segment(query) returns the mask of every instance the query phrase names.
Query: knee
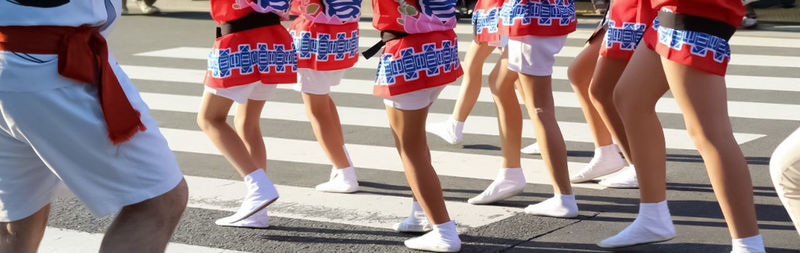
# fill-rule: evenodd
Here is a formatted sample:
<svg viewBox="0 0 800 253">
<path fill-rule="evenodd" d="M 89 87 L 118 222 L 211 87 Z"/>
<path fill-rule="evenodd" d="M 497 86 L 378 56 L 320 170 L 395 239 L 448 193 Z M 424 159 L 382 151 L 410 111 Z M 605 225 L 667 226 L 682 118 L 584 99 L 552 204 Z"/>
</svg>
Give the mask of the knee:
<svg viewBox="0 0 800 253">
<path fill-rule="evenodd" d="M 576 66 L 573 64 L 568 67 L 567 75 L 568 73 L 568 78 L 570 82 L 573 86 L 581 87 L 582 88 L 586 87 L 590 84 L 591 80 L 591 71 L 587 71 Z"/>
<path fill-rule="evenodd" d="M 237 117 L 234 120 L 234 124 L 237 130 L 238 131 L 242 133 L 254 131 L 259 133 L 260 135 L 260 118 Z"/>
<path fill-rule="evenodd" d="M 159 212 L 162 217 L 169 220 L 178 220 L 181 216 L 187 205 L 189 194 L 188 186 L 185 180 L 182 180 L 178 185 L 171 190 L 156 198 L 159 203 L 157 203 L 160 208 Z"/>
<path fill-rule="evenodd" d="M 592 85 L 589 92 L 591 100 L 596 104 L 605 105 L 613 105 L 617 102 L 614 101 L 614 91 L 609 89 L 608 87 L 604 87 L 597 85 Z"/>
<path fill-rule="evenodd" d="M 208 130 L 215 126 L 217 124 L 226 124 L 227 116 L 228 115 L 220 116 L 215 116 L 199 114 L 198 115 L 196 119 L 196 122 L 199 128 L 204 131 Z"/>
<path fill-rule="evenodd" d="M 636 101 L 636 97 L 628 95 L 623 91 L 619 89 L 615 89 L 612 93 L 613 94 L 611 99 L 619 115 L 623 121 L 633 119 L 636 117 L 649 111 L 650 112 L 655 113 L 655 107 L 648 108 L 642 104 Z"/>
</svg>

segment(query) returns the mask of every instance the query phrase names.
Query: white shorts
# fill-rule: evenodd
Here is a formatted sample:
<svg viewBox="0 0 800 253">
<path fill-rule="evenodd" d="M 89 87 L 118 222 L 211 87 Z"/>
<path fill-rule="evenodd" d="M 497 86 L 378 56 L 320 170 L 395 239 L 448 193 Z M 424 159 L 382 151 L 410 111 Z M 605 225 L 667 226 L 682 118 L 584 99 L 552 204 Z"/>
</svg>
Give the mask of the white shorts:
<svg viewBox="0 0 800 253">
<path fill-rule="evenodd" d="M 567 35 L 562 36 L 527 36 L 510 38 L 508 45 L 508 66 L 509 70 L 520 73 L 536 76 L 548 76 L 552 75 L 555 58 L 554 57 L 562 48 L 566 41 Z"/>
<path fill-rule="evenodd" d="M 416 110 L 425 108 L 433 104 L 436 100 L 441 91 L 445 88 L 446 85 L 440 85 L 442 86 L 433 87 L 424 89 L 402 94 L 389 97 L 384 99 L 384 104 L 387 106 L 402 110 Z"/>
<path fill-rule="evenodd" d="M 157 123 L 149 114 L 149 110 L 140 97 L 138 92 L 116 63 L 111 66 L 118 75 L 119 80 L 133 107 L 141 113 L 141 119 L 148 130 L 136 134 L 128 141 L 114 146 L 109 140 L 105 122 L 98 101 L 97 90 L 94 85 L 80 84 L 62 77 L 40 79 L 35 76 L 27 76 L 25 80 L 0 77 L 0 83 L 8 81 L 25 81 L 33 85 L 39 82 L 51 82 L 66 83 L 64 87 L 24 92 L 0 91 L 0 183 L 0 222 L 9 222 L 26 218 L 50 203 L 61 181 L 98 216 L 113 214 L 123 207 L 159 196 L 173 189 L 183 178 L 174 155 L 159 130 Z M 12 71 L 13 66 L 0 64 L 0 71 Z"/>
<path fill-rule="evenodd" d="M 205 91 L 215 95 L 227 98 L 232 100 L 239 104 L 245 104 L 249 100 L 258 100 L 263 101 L 267 100 L 273 96 L 276 90 L 276 85 L 272 84 L 264 84 L 260 82 L 256 82 L 250 84 L 230 87 L 226 88 L 212 88 L 205 85 Z"/>
<path fill-rule="evenodd" d="M 297 76 L 298 82 L 293 85 L 293 89 L 299 92 L 317 95 L 325 95 L 329 94 L 331 90 L 331 86 L 335 86 L 339 84 L 343 78 L 345 71 L 346 70 L 320 71 L 302 68 L 297 69 Z"/>
</svg>

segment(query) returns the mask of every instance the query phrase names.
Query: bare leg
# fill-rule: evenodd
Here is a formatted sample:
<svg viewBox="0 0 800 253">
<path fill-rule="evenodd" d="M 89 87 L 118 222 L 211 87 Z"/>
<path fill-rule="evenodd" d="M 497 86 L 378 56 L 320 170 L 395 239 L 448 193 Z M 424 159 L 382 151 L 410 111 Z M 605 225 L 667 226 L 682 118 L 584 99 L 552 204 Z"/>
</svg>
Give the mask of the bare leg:
<svg viewBox="0 0 800 253">
<path fill-rule="evenodd" d="M 661 58 L 670 88 L 683 114 L 687 129 L 704 161 L 708 174 L 729 229 L 732 238 L 743 238 L 759 235 L 753 197 L 753 191 L 751 179 L 744 156 L 734 138 L 728 114 L 725 80 L 723 76 L 709 74 L 669 60 Z"/>
<path fill-rule="evenodd" d="M 206 134 L 225 157 L 236 169 L 242 177 L 246 176 L 259 168 L 267 169 L 258 165 L 253 159 L 246 145 L 233 128 L 226 122 L 228 113 L 233 102 L 229 99 L 206 92 L 203 98 L 203 102 L 200 109 L 197 120 L 198 125 L 202 130 Z"/>
<path fill-rule="evenodd" d="M 665 171 L 666 162 L 663 129 L 655 111 L 655 104 L 668 89 L 666 78 L 661 67 L 660 57 L 653 51 L 646 48 L 640 42 L 640 48 L 634 54 L 620 79 L 614 92 L 615 105 L 624 124 L 625 135 L 628 139 L 631 157 L 636 167 L 637 175 L 640 186 L 641 203 L 656 203 L 666 200 L 665 193 L 666 186 Z"/>
<path fill-rule="evenodd" d="M 480 93 L 480 88 L 482 84 L 482 77 L 483 73 L 482 68 L 484 62 L 495 48 L 496 47 L 489 46 L 487 42 L 479 43 L 473 40 L 469 49 L 467 52 L 465 60 L 462 65 L 464 69 L 465 74 L 462 78 L 461 90 L 453 112 L 453 118 L 463 123 L 467 118 L 475 104 Z"/>
<path fill-rule="evenodd" d="M 628 61 L 627 59 L 622 59 L 600 56 L 598 60 L 597 64 L 591 84 L 591 100 L 594 106 L 605 123 L 606 129 L 610 130 L 620 147 L 624 155 L 630 160 L 629 148 L 628 141 L 625 134 L 625 129 L 613 101 L 614 90 L 620 78 L 621 74 L 625 71 Z"/>
<path fill-rule="evenodd" d="M 303 100 L 306 106 L 306 113 L 312 126 L 316 138 L 320 144 L 323 150 L 336 168 L 340 169 L 352 166 L 349 162 L 345 153 L 343 135 L 337 109 L 333 101 L 329 95 L 318 95 L 302 93 Z"/>
<path fill-rule="evenodd" d="M 177 186 L 168 192 L 157 197 L 135 204 L 124 207 L 117 216 L 108 229 L 101 245 L 100 252 L 163 252 L 167 245 L 179 221 L 188 201 L 188 189 L 185 181 L 181 181 Z"/>
<path fill-rule="evenodd" d="M 37 252 L 38 247 L 43 237 L 47 222 L 50 208 L 49 204 L 35 213 L 21 220 L 10 222 L 0 222 L 0 252 L 8 252 L 33 253 Z"/>
<path fill-rule="evenodd" d="M 590 41 L 578 55 L 568 69 L 568 76 L 574 90 L 580 102 L 582 111 L 592 134 L 596 148 L 613 144 L 611 134 L 590 99 L 589 90 L 590 85 L 596 64 L 604 32 L 603 32 Z"/>
<path fill-rule="evenodd" d="M 521 147 L 522 117 L 522 113 L 514 87 L 517 78 L 517 74 L 508 70 L 508 53 L 505 49 L 503 54 L 497 65 L 499 66 L 498 81 L 490 85 L 494 98 L 498 113 L 498 118 L 499 133 L 501 138 L 502 160 L 501 168 L 519 168 L 521 156 L 519 151 Z"/>
<path fill-rule="evenodd" d="M 667 90 L 668 86 L 661 64 L 660 58 L 657 54 L 640 43 L 618 83 L 614 91 L 614 99 L 615 105 L 625 126 L 625 134 L 628 139 L 630 147 L 629 151 L 634 162 L 640 189 L 641 201 L 637 217 L 633 223 L 617 234 L 598 243 L 600 247 L 608 248 L 623 247 L 637 244 L 657 242 L 672 239 L 675 235 L 675 231 L 666 201 L 665 162 L 665 145 L 663 131 L 655 110 L 656 103 Z"/>
<path fill-rule="evenodd" d="M 537 140 L 540 144 L 543 159 L 547 166 L 554 188 L 555 194 L 571 195 L 572 191 L 569 179 L 569 172 L 567 167 L 566 148 L 561 132 L 555 117 L 555 111 L 552 93 L 552 81 L 550 76 L 535 76 L 519 73 L 519 78 L 525 99 L 527 101 L 526 106 L 535 130 Z"/>
<path fill-rule="evenodd" d="M 386 109 L 391 127 L 395 136 L 396 143 L 403 165 L 405 175 L 414 195 L 433 224 L 441 224 L 451 221 L 446 208 L 440 183 L 437 175 L 431 164 L 430 152 L 427 143 L 425 129 L 425 123 L 427 118 L 428 108 L 416 110 L 403 110 L 387 107 Z"/>
<path fill-rule="evenodd" d="M 241 140 L 242 140 L 252 159 L 258 168 L 267 168 L 267 154 L 260 126 L 260 119 L 261 113 L 266 101 L 258 100 L 248 100 L 246 104 L 237 106 L 237 110 L 234 121 L 237 134 Z"/>
</svg>

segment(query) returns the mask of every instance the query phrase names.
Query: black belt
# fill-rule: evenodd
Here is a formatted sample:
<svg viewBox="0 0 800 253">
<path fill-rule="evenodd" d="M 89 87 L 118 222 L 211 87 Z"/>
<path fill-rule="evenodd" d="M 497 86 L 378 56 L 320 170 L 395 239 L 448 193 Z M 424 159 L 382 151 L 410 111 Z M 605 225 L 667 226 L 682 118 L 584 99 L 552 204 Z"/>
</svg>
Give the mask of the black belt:
<svg viewBox="0 0 800 253">
<path fill-rule="evenodd" d="M 662 26 L 678 30 L 684 30 L 704 33 L 716 36 L 728 40 L 730 39 L 736 30 L 737 28 L 725 22 L 707 18 L 696 16 L 663 11 L 659 11 L 658 15 L 659 25 Z"/>
<path fill-rule="evenodd" d="M 380 41 L 365 51 L 362 52 L 362 54 L 367 60 L 373 56 L 378 53 L 378 52 L 387 42 L 409 36 L 409 34 L 404 32 L 398 31 L 389 30 L 381 31 L 381 41 Z"/>
<path fill-rule="evenodd" d="M 233 33 L 241 32 L 247 30 L 280 24 L 280 18 L 277 14 L 273 13 L 266 13 L 252 12 L 242 17 L 226 22 L 219 25 L 216 29 L 216 37 L 218 38 L 225 35 Z"/>
</svg>

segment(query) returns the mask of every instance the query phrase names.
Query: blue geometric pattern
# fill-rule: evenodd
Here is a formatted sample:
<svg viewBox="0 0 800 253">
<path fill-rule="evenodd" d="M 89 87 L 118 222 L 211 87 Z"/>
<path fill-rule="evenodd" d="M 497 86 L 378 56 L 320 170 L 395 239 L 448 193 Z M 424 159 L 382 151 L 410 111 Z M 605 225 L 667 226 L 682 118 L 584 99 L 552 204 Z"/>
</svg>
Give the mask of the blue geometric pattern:
<svg viewBox="0 0 800 253">
<path fill-rule="evenodd" d="M 436 48 L 436 43 L 423 44 L 422 48 L 422 52 L 415 52 L 414 48 L 405 48 L 400 51 L 401 59 L 394 59 L 391 54 L 385 54 L 382 56 L 378 66 L 377 79 L 378 83 L 382 85 L 395 85 L 397 76 L 403 76 L 406 82 L 418 79 L 421 71 L 425 71 L 425 74 L 429 77 L 438 76 L 442 70 L 446 73 L 451 71 L 460 67 L 457 45 L 452 41 L 446 40 L 441 42 L 442 48 Z"/>
<path fill-rule="evenodd" d="M 457 15 L 455 11 L 457 0 L 419 0 L 422 10 L 426 15 L 431 16 L 437 17 L 443 19 L 448 19 L 453 18 Z"/>
<path fill-rule="evenodd" d="M 262 8 L 265 8 L 270 7 L 277 10 L 284 12 L 288 12 L 290 7 L 289 1 L 285 0 L 250 0 L 256 3 L 255 4 Z"/>
<path fill-rule="evenodd" d="M 525 4 L 521 4 L 521 0 L 511 0 L 503 5 L 500 13 L 500 17 L 503 21 L 503 26 L 512 26 L 515 20 L 521 19 L 521 25 L 527 25 L 531 23 L 533 19 L 537 19 L 538 25 L 552 25 L 553 20 L 557 20 L 560 26 L 567 26 L 576 19 L 575 11 L 574 0 L 555 0 L 555 4 L 551 4 L 549 0 L 542 0 L 538 1 L 528 0 Z"/>
<path fill-rule="evenodd" d="M 499 29 L 498 28 L 498 21 L 497 16 L 500 8 L 492 8 L 488 10 L 479 9 L 474 12 L 472 18 L 472 23 L 476 30 L 478 34 L 484 33 L 484 29 L 487 29 L 485 33 L 497 33 Z"/>
<path fill-rule="evenodd" d="M 323 33 L 317 33 L 317 38 L 311 38 L 311 32 L 305 31 L 300 31 L 298 36 L 296 31 L 292 30 L 290 33 L 293 38 L 293 42 L 294 46 L 298 52 L 299 59 L 310 59 L 312 54 L 316 55 L 316 60 L 321 61 L 328 61 L 329 56 L 333 56 L 335 60 L 343 60 L 350 57 L 356 57 L 358 54 L 358 48 L 359 44 L 357 31 L 352 31 L 349 37 L 346 37 L 347 33 L 343 32 L 337 33 L 335 39 L 331 39 L 331 34 Z"/>
<path fill-rule="evenodd" d="M 360 15 L 361 0 L 323 0 L 326 7 L 326 14 L 331 17 L 335 16 L 341 19 L 359 19 Z"/>
<path fill-rule="evenodd" d="M 617 27 L 613 20 L 608 20 L 608 30 L 605 36 L 605 44 L 606 48 L 612 48 L 614 44 L 619 44 L 619 48 L 623 50 L 633 51 L 643 36 L 646 30 L 646 25 L 642 23 L 634 23 L 624 22 L 621 27 Z"/>
<path fill-rule="evenodd" d="M 239 44 L 237 52 L 231 52 L 230 48 L 213 50 L 209 53 L 208 62 L 208 70 L 210 70 L 214 78 L 223 78 L 231 76 L 233 70 L 237 68 L 242 75 L 253 73 L 256 70 L 261 73 L 270 73 L 273 66 L 276 73 L 296 72 L 297 68 L 297 56 L 294 48 L 285 49 L 283 44 L 273 45 L 274 49 L 269 49 L 266 43 L 258 43 L 256 51 L 251 49 L 249 44 Z"/>
<path fill-rule="evenodd" d="M 653 22 L 653 29 L 657 29 L 658 33 L 658 42 L 676 50 L 682 50 L 682 45 L 687 45 L 691 48 L 689 52 L 694 55 L 702 57 L 706 57 L 709 53 L 713 53 L 713 60 L 722 64 L 726 58 L 730 58 L 731 49 L 727 40 L 710 34 L 699 32 L 683 30 L 677 30 L 659 25 L 658 17 Z"/>
</svg>

